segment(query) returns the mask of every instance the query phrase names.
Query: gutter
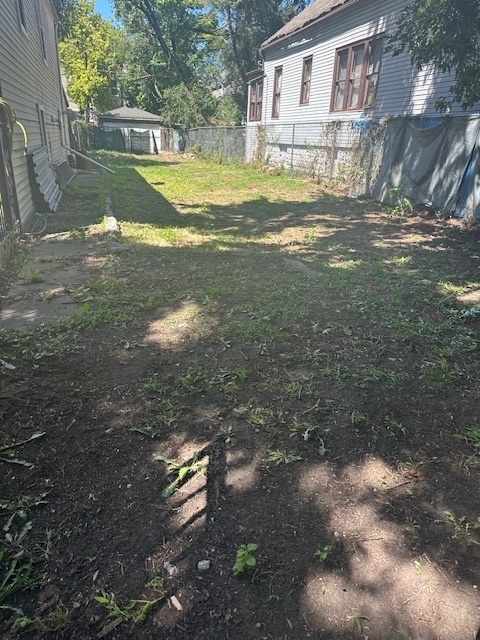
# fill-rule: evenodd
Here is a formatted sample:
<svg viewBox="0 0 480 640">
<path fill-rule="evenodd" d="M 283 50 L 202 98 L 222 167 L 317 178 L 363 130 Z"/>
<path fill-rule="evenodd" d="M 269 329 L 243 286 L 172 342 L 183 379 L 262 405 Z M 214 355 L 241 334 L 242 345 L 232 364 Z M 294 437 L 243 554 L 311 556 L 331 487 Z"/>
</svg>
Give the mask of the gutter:
<svg viewBox="0 0 480 640">
<path fill-rule="evenodd" d="M 287 41 L 307 29 L 329 17 L 338 13 L 343 10 L 348 6 L 356 3 L 360 0 L 346 0 L 339 6 L 335 7 L 328 11 L 318 16 L 294 31 L 281 36 L 263 45 L 259 48 L 259 52 L 262 53 L 267 49 L 274 45 L 284 41 Z"/>
</svg>

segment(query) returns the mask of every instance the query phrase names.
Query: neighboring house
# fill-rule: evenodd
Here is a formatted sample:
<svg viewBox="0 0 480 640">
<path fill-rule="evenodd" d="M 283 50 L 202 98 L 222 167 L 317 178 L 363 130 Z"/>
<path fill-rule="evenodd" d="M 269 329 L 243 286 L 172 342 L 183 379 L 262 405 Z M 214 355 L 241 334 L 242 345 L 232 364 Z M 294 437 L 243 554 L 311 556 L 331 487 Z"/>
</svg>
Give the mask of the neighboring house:
<svg viewBox="0 0 480 640">
<path fill-rule="evenodd" d="M 98 115 L 98 122 L 100 127 L 106 131 L 111 131 L 120 130 L 125 141 L 125 150 L 128 152 L 154 154 L 164 150 L 171 150 L 170 145 L 170 135 L 166 135 L 167 129 L 162 128 L 160 116 L 139 108 L 134 108 L 123 106 Z"/>
<path fill-rule="evenodd" d="M 261 49 L 265 67 L 250 80 L 249 121 L 267 124 L 277 122 L 294 123 L 344 119 L 357 120 L 363 117 L 378 118 L 395 115 L 438 115 L 434 107 L 435 99 L 448 94 L 453 78 L 430 67 L 420 70 L 413 67 L 407 52 L 396 57 L 385 51 L 385 36 L 393 31 L 402 9 L 409 4 L 409 0 L 315 0 L 312 4 L 264 42 Z M 452 113 L 461 113 L 460 107 L 454 107 Z"/>
<path fill-rule="evenodd" d="M 67 151 L 62 144 L 64 140 L 68 140 L 68 125 L 63 112 L 65 105 L 60 76 L 57 37 L 57 17 L 52 0 L 0 0 L 0 98 L 4 101 L 0 111 L 0 121 L 2 125 L 2 144 L 0 150 L 0 187 L 2 191 L 0 209 L 0 245 L 5 238 L 9 224 L 8 216 L 12 215 L 26 229 L 33 222 L 35 211 L 56 209 L 60 196 L 55 169 L 67 165 Z M 20 125 L 13 125 L 13 141 L 9 135 L 13 112 Z M 8 167 L 13 166 L 13 181 Z M 25 137 L 20 126 L 24 127 Z"/>
<path fill-rule="evenodd" d="M 249 94 L 247 136 L 247 160 L 260 157 L 317 175 L 337 172 L 349 162 L 358 166 L 359 162 L 348 155 L 367 130 L 387 116 L 423 116 L 423 122 L 414 127 L 414 120 L 389 130 L 385 147 L 389 151 L 382 159 L 383 183 L 375 195 L 385 199 L 393 187 L 403 186 L 407 178 L 415 187 L 407 190 L 413 201 L 431 204 L 444 211 L 451 211 L 456 207 L 455 199 L 468 165 L 472 168 L 473 151 L 480 136 L 480 118 L 470 117 L 480 112 L 480 108 L 471 109 L 466 113 L 454 105 L 447 119 L 440 117 L 434 106 L 437 99 L 448 96 L 454 77 L 429 65 L 420 70 L 412 66 L 409 54 L 403 53 L 395 57 L 386 50 L 387 34 L 393 32 L 402 10 L 410 0 L 315 0 L 312 4 L 264 42 L 260 50 L 264 65 L 249 74 Z M 323 154 L 320 164 L 308 151 L 316 146 Z M 432 125 L 438 127 L 421 136 L 418 130 Z M 480 221 L 480 190 L 477 205 L 472 201 Z M 450 176 L 445 177 L 446 167 L 451 168 Z M 434 164 L 443 161 L 442 171 Z M 261 141 L 265 150 L 258 154 Z"/>
</svg>

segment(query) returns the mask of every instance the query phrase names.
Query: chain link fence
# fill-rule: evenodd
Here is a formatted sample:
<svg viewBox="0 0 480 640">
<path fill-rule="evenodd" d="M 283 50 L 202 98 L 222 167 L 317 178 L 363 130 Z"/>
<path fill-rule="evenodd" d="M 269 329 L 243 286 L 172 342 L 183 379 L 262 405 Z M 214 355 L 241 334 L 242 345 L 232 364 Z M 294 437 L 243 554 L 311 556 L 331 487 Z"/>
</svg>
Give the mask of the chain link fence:
<svg viewBox="0 0 480 640">
<path fill-rule="evenodd" d="M 381 145 L 379 141 L 377 125 L 368 120 L 354 121 L 331 121 L 296 124 L 287 124 L 253 125 L 234 127 L 201 127 L 189 130 L 184 133 L 184 148 L 185 152 L 196 151 L 211 157 L 220 157 L 230 161 L 253 163 L 258 166 L 272 165 L 288 170 L 292 173 L 296 172 L 321 180 L 337 180 L 349 183 L 354 191 L 366 192 L 381 163 Z"/>
<path fill-rule="evenodd" d="M 293 173 L 297 172 L 319 180 L 336 180 L 349 184 L 353 191 L 368 192 L 372 181 L 378 172 L 382 157 L 381 133 L 377 124 L 368 120 L 353 121 L 330 121 L 309 123 L 248 126 L 246 138 L 246 161 L 259 165 L 271 165 L 278 166 Z"/>
<path fill-rule="evenodd" d="M 246 126 L 235 126 L 215 127 L 211 127 L 201 127 L 188 130 L 184 134 L 184 148 L 185 152 L 196 151 L 211 157 L 220 157 L 226 160 L 238 162 L 245 162 L 246 142 Z"/>
</svg>

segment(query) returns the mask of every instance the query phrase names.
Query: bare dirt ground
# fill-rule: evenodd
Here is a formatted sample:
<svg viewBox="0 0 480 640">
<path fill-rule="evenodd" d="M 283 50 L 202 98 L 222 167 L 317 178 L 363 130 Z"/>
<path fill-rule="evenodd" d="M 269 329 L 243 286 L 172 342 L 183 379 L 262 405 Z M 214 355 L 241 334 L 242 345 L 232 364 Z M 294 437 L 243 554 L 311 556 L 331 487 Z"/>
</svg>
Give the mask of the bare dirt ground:
<svg viewBox="0 0 480 640">
<path fill-rule="evenodd" d="M 108 639 L 351 640 L 474 640 L 480 625 L 480 507 L 478 503 L 480 431 L 479 320 L 475 312 L 480 290 L 478 231 L 418 213 L 398 219 L 387 216 L 378 206 L 319 189 L 315 184 L 197 161 L 130 159 L 109 158 L 118 172 L 110 186 L 125 250 L 112 253 L 100 226 L 106 186 L 102 180 L 87 192 L 74 184 L 63 200 L 63 213 L 46 229 L 65 245 L 65 254 L 42 262 L 34 250 L 24 268 L 25 300 L 68 295 L 77 306 L 68 318 L 25 331 L 0 331 L 0 520 L 0 629 L 3 637 Z M 71 242 L 94 246 L 96 252 L 76 259 L 77 281 L 63 282 Z M 64 288 L 41 297 L 31 280 L 55 282 Z M 232 570 L 241 545 L 254 545 L 247 556 L 238 576 Z M 5 289 L 12 271 L 3 273 Z"/>
</svg>

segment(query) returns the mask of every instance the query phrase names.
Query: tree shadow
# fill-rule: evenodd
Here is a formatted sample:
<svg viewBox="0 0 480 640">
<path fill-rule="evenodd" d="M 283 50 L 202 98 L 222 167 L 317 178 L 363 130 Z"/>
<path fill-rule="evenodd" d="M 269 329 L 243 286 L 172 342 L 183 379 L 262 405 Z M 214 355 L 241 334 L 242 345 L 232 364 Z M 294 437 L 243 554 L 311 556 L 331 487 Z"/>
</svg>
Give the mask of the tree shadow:
<svg viewBox="0 0 480 640">
<path fill-rule="evenodd" d="M 394 638 L 436 640 L 463 640 L 476 630 L 475 578 L 480 560 L 475 530 L 475 496 L 472 490 L 479 470 L 472 466 L 468 477 L 457 465 L 465 460 L 466 444 L 453 436 L 467 428 L 476 406 L 478 365 L 472 351 L 436 356 L 433 349 L 448 346 L 464 331 L 459 323 L 443 328 L 445 293 L 441 279 L 461 287 L 477 276 L 478 256 L 475 249 L 443 234 L 443 226 L 416 218 L 399 223 L 388 220 L 373 205 L 322 193 L 311 202 L 280 202 L 262 196 L 231 205 L 194 206 L 170 202 L 128 166 L 117 174 L 122 187 L 114 207 L 121 222 L 150 225 L 154 230 L 192 229 L 201 236 L 196 247 L 178 238 L 159 247 L 127 235 L 128 250 L 116 258 L 114 277 L 126 286 L 164 293 L 165 305 L 148 311 L 132 309 L 132 326 L 106 327 L 82 337 L 83 351 L 65 355 L 35 376 L 36 388 L 32 399 L 12 398 L 10 415 L 25 418 L 26 433 L 38 419 L 51 421 L 50 443 L 39 456 L 30 480 L 40 483 L 47 473 L 59 487 L 51 502 L 71 536 L 60 536 L 57 546 L 63 598 L 86 605 L 101 585 L 121 598 L 152 597 L 144 585 L 154 576 L 164 577 L 165 595 L 144 628 L 118 627 L 116 637 L 221 638 Z M 160 496 L 174 476 L 154 456 L 162 455 L 185 464 L 198 459 L 205 471 L 193 473 L 167 500 Z M 442 356 L 459 365 L 466 374 L 436 389 L 428 388 L 425 365 Z M 238 577 L 231 574 L 237 548 L 248 542 L 258 543 L 257 571 Z M 79 638 L 98 634 L 97 622 L 76 621 Z M 267 461 L 270 451 L 302 457 L 276 465 Z M 62 378 L 65 402 L 57 408 L 58 386 L 49 388 L 53 374 Z M 143 424 L 157 430 L 153 437 L 130 430 Z M 322 563 L 314 553 L 330 545 L 333 549 Z M 198 560 L 211 560 L 209 571 L 198 571 Z M 294 428 L 301 424 L 314 428 L 308 437 Z M 292 259 L 311 270 L 298 270 L 284 259 Z M 172 604 L 171 595 L 181 603 L 181 611 Z"/>
</svg>

